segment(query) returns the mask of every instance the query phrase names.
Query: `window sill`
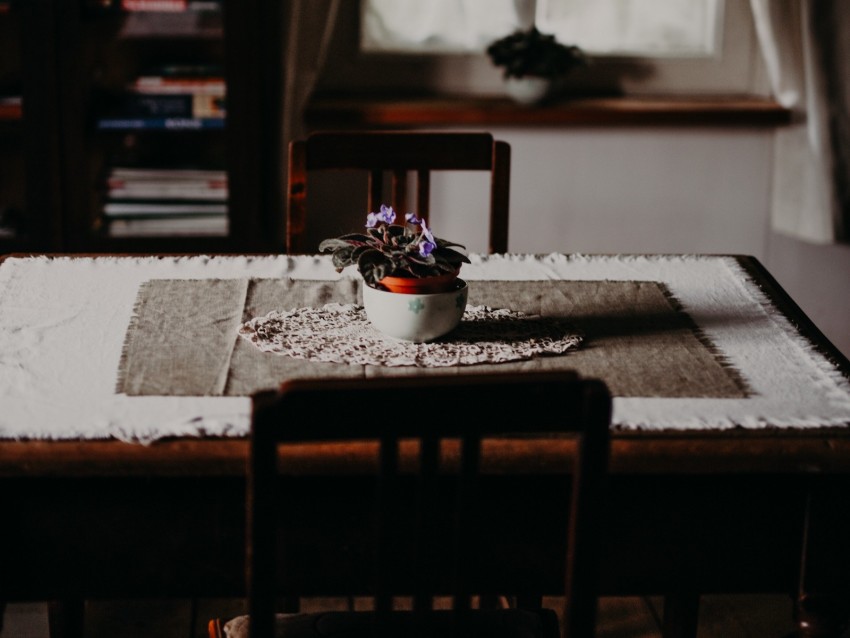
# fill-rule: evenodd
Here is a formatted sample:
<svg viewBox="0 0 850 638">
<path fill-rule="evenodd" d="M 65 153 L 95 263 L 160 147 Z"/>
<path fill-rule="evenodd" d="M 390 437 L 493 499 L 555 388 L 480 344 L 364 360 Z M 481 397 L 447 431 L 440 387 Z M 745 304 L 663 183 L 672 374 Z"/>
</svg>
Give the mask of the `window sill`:
<svg viewBox="0 0 850 638">
<path fill-rule="evenodd" d="M 467 126 L 574 127 L 589 126 L 729 126 L 770 127 L 783 125 L 791 122 L 791 112 L 774 101 L 754 96 L 701 96 L 697 97 L 630 97 L 578 98 L 566 99 L 556 103 L 530 107 L 516 104 L 507 98 L 474 97 L 404 98 L 390 99 L 355 97 L 316 97 L 307 105 L 304 122 L 311 128 L 406 128 L 440 126 Z"/>
</svg>

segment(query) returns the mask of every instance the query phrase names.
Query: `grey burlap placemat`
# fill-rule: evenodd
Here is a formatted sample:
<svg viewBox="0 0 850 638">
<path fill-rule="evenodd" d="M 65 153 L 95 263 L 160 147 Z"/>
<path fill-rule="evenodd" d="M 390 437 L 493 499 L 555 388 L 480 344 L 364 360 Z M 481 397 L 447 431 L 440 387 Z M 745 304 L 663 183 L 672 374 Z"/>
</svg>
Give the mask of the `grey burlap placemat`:
<svg viewBox="0 0 850 638">
<path fill-rule="evenodd" d="M 483 372 L 499 370 L 576 369 L 581 375 L 603 378 L 617 397 L 745 397 L 748 393 L 746 383 L 702 333 L 661 283 L 646 281 L 470 281 L 469 305 L 483 305 L 550 317 L 562 317 L 584 333 L 583 347 L 566 355 L 542 357 L 525 361 L 452 368 L 392 368 L 315 362 L 264 353 L 237 335 L 241 323 L 275 310 L 288 310 L 305 306 L 318 307 L 330 302 L 361 303 L 358 280 L 322 281 L 263 279 L 257 280 L 151 280 L 140 287 L 133 321 L 128 328 L 118 378 L 118 392 L 134 395 L 165 395 L 244 396 L 276 385 L 285 378 L 301 376 L 363 376 Z"/>
</svg>

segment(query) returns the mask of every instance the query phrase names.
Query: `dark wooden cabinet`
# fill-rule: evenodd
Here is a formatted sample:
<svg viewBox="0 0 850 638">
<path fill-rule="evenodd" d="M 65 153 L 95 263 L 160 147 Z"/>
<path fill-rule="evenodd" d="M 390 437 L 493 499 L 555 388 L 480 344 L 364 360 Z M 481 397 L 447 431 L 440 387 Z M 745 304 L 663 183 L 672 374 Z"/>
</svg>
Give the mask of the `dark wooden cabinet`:
<svg viewBox="0 0 850 638">
<path fill-rule="evenodd" d="M 272 252 L 282 250 L 283 198 L 282 89 L 283 3 L 266 0 L 174 0 L 172 11 L 130 10 L 145 0 L 28 0 L 10 3 L 0 14 L 1 55 L 0 90 L 20 84 L 22 117 L 0 119 L 0 222 L 0 252 L 42 250 L 77 252 Z M 150 105 L 150 95 L 169 95 L 155 107 L 177 103 L 168 89 L 153 89 L 140 97 L 132 87 L 138 78 L 200 71 L 223 84 L 222 110 L 210 117 L 189 113 L 138 114 L 133 108 Z M 146 190 L 144 205 L 115 200 L 115 175 L 120 171 L 152 173 L 174 181 L 186 171 L 212 175 L 227 186 L 210 200 L 193 199 L 186 189 L 172 182 L 154 207 Z M 140 191 L 120 196 L 134 200 Z"/>
</svg>

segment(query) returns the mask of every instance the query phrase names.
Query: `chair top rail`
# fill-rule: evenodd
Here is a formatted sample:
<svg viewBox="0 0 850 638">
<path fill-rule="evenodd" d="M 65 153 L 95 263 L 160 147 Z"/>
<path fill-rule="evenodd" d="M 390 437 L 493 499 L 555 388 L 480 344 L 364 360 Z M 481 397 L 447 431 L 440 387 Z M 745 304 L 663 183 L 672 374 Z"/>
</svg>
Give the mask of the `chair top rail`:
<svg viewBox="0 0 850 638">
<path fill-rule="evenodd" d="M 368 133 L 343 133 L 314 133 L 306 140 L 306 170 L 343 169 L 372 170 L 492 170 L 494 140 L 490 133 L 446 133 L 432 132 L 418 133 L 396 132 Z"/>
<path fill-rule="evenodd" d="M 255 397 L 254 408 L 260 421 L 268 423 L 278 441 L 329 441 L 341 439 L 376 439 L 389 436 L 417 438 L 424 432 L 443 438 L 460 437 L 472 434 L 476 436 L 577 431 L 582 428 L 582 415 L 575 411 L 555 412 L 541 419 L 538 410 L 525 408 L 539 404 L 584 406 L 582 401 L 607 401 L 606 411 L 610 412 L 610 397 L 603 382 L 592 379 L 579 379 L 574 373 L 559 371 L 505 375 L 436 375 L 426 378 L 398 378 L 366 379 L 354 384 L 351 380 L 297 379 L 284 382 L 278 391 L 269 391 Z M 310 428 L 293 429 L 279 426 L 284 411 L 297 423 L 300 417 L 309 417 Z M 376 405 L 362 405 L 361 387 L 379 388 L 381 399 Z M 429 402 L 429 390 L 439 389 L 441 405 L 436 406 Z M 536 414 L 535 418 L 523 418 L 527 414 Z"/>
</svg>

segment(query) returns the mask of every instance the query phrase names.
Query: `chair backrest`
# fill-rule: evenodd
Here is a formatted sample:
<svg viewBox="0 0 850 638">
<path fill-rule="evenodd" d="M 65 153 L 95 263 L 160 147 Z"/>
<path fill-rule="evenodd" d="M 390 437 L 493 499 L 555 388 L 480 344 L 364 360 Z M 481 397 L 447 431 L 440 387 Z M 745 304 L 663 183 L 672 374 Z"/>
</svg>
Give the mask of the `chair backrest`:
<svg viewBox="0 0 850 638">
<path fill-rule="evenodd" d="M 413 610 L 423 609 L 435 594 L 453 594 L 453 610 L 467 611 L 471 594 L 535 595 L 542 592 L 539 581 L 522 590 L 482 591 L 474 575 L 484 564 L 468 559 L 483 537 L 474 537 L 480 502 L 476 495 L 486 478 L 478 469 L 494 461 L 482 452 L 482 438 L 575 435 L 575 457 L 556 472 L 565 482 L 554 515 L 546 511 L 546 521 L 568 520 L 558 545 L 567 549 L 564 588 L 564 636 L 592 636 L 597 602 L 596 588 L 604 481 L 607 469 L 611 399 L 605 383 L 566 372 L 538 372 L 384 378 L 308 379 L 286 381 L 279 390 L 254 395 L 248 480 L 247 581 L 252 638 L 272 637 L 275 596 L 298 596 L 297 584 L 289 585 L 289 577 L 309 570 L 292 569 L 276 578 L 279 525 L 284 529 L 283 544 L 287 544 L 286 520 L 297 520 L 298 512 L 287 511 L 281 523 L 281 503 L 291 506 L 293 495 L 280 493 L 279 475 L 292 473 L 285 460 L 294 458 L 278 446 L 308 442 L 370 442 L 376 455 L 377 491 L 374 537 L 367 563 L 373 566 L 368 594 L 374 597 L 376 615 L 390 612 L 393 595 L 413 596 Z M 399 506 L 416 502 L 414 523 L 399 532 Z M 451 542 L 430 524 L 440 520 L 451 529 Z M 399 583 L 400 543 L 408 552 Z M 447 480 L 453 483 L 452 498 L 440 498 Z M 527 496 L 529 513 L 538 505 L 536 493 Z M 459 462 L 450 450 L 460 448 Z"/>
<path fill-rule="evenodd" d="M 430 171 L 457 170 L 489 171 L 491 177 L 488 244 L 488 253 L 507 253 L 508 235 L 510 169 L 510 146 L 506 142 L 494 140 L 491 134 L 483 132 L 429 132 L 374 131 L 370 132 L 318 132 L 290 143 L 285 249 L 287 253 L 304 253 L 307 221 L 307 191 L 308 173 L 312 171 L 347 170 L 366 171 L 369 177 L 368 198 L 363 214 L 375 211 L 383 201 L 384 173 L 390 174 L 392 187 L 390 203 L 400 213 L 415 212 L 419 217 L 428 219 L 430 195 Z M 416 210 L 410 211 L 407 206 L 408 173 L 416 173 Z"/>
</svg>

